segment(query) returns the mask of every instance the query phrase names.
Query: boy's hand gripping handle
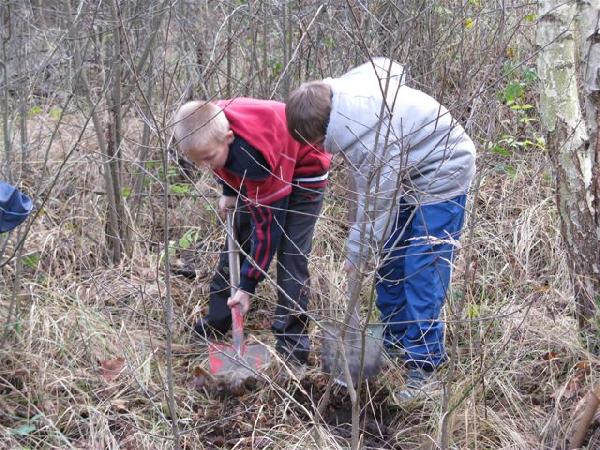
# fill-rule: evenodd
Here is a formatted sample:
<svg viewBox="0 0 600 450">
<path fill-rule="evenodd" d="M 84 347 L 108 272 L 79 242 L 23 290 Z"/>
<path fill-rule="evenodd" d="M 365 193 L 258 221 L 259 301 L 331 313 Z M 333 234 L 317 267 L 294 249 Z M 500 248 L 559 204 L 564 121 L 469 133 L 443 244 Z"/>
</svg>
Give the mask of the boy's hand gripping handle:
<svg viewBox="0 0 600 450">
<path fill-rule="evenodd" d="M 233 297 L 237 291 L 240 280 L 240 273 L 239 252 L 236 240 L 234 225 L 234 209 L 227 209 L 227 231 L 228 261 L 230 277 L 231 295 Z M 240 311 L 240 304 L 231 308 L 232 320 L 232 329 L 233 345 L 237 353 L 241 356 L 243 345 L 243 317 Z"/>
</svg>

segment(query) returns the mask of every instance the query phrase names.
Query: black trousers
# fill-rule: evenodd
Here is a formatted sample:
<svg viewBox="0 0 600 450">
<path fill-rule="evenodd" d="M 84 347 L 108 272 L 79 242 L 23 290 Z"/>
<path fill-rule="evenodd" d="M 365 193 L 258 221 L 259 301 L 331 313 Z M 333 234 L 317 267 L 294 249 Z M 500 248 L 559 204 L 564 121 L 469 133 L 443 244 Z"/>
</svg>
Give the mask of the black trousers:
<svg viewBox="0 0 600 450">
<path fill-rule="evenodd" d="M 277 340 L 277 349 L 285 356 L 289 356 L 301 362 L 306 362 L 310 348 L 307 332 L 309 320 L 306 314 L 310 295 L 310 277 L 308 267 L 308 258 L 312 249 L 312 240 L 315 226 L 323 204 L 323 188 L 313 189 L 294 187 L 290 196 L 284 225 L 273 223 L 272 226 L 283 226 L 283 234 L 277 250 L 277 269 L 278 301 L 271 326 Z M 231 315 L 227 303 L 230 293 L 229 273 L 227 248 L 225 243 L 216 272 L 211 282 L 209 298 L 209 310 L 204 320 L 207 325 L 222 333 L 227 332 L 231 326 Z M 252 226 L 249 213 L 242 202 L 238 202 L 235 224 L 237 238 L 244 253 L 250 254 L 250 241 Z M 244 255 L 240 254 L 240 263 L 244 262 Z"/>
</svg>

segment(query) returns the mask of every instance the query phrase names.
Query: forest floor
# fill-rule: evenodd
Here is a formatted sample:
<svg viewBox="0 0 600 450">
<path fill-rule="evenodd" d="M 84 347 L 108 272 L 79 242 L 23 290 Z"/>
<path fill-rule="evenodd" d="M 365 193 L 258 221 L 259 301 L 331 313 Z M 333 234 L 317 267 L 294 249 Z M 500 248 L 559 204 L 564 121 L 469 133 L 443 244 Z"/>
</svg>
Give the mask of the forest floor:
<svg viewBox="0 0 600 450">
<path fill-rule="evenodd" d="M 171 276 L 167 281 L 163 256 L 164 211 L 160 163 L 147 164 L 146 193 L 138 206 L 125 190 L 134 243 L 132 255 L 117 265 L 107 263 L 104 236 L 105 197 L 102 177 L 90 136 L 85 135 L 78 150 L 68 159 L 60 178 L 35 219 L 25 242 L 17 290 L 5 290 L 0 305 L 4 318 L 12 304 L 17 311 L 4 332 L 0 352 L 0 448 L 154 449 L 174 447 L 167 391 L 167 339 L 164 306 L 168 283 L 174 307 L 173 384 L 181 446 L 188 449 L 347 449 L 350 438 L 350 402 L 346 390 L 338 385 L 322 415 L 316 412 L 327 382 L 318 365 L 319 334 L 315 326 L 311 332 L 314 351 L 309 366 L 301 370 L 276 360 L 263 376 L 236 393 L 201 379 L 207 364 L 206 344 L 193 337 L 190 327 L 206 307 L 208 286 L 225 235 L 213 209 L 218 193 L 209 175 L 199 174 L 190 183 L 173 165 L 167 175 L 171 184 L 168 206 Z M 442 441 L 456 449 L 536 449 L 561 447 L 590 388 L 599 381 L 600 359 L 586 350 L 578 336 L 567 267 L 554 208 L 547 156 L 540 152 L 506 157 L 485 155 L 478 160 L 479 169 L 445 316 L 450 364 L 439 374 L 445 389 L 437 396 L 397 405 L 390 394 L 403 385 L 404 369 L 390 362 L 379 376 L 364 385 L 361 392 L 363 442 L 366 448 L 398 449 L 433 448 Z M 339 315 L 344 303 L 342 260 L 346 210 L 341 163 L 336 161 L 323 213 L 317 227 L 311 264 L 313 288 L 312 311 L 319 314 Z M 44 171 L 43 138 L 24 175 L 24 189 L 40 180 L 55 177 L 69 149 L 71 135 L 66 132 L 49 151 L 49 171 Z M 276 298 L 274 287 L 264 283 L 249 315 L 246 334 L 271 344 L 270 316 Z M 600 420 L 594 420 L 587 437 L 588 449 L 600 448 Z M 42 137 L 54 118 L 41 114 L 30 125 Z M 2 267 L 2 276 L 9 287 L 15 279 L 14 263 Z M 134 165 L 123 163 L 125 186 L 133 186 Z"/>
</svg>

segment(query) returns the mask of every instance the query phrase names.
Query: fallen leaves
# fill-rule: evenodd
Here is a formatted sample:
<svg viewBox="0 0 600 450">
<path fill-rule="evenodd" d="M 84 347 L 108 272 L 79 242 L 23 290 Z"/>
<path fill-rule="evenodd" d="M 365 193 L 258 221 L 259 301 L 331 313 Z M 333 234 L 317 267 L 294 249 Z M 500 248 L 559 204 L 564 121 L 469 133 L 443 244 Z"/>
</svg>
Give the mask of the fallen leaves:
<svg viewBox="0 0 600 450">
<path fill-rule="evenodd" d="M 112 399 L 110 403 L 114 410 L 119 413 L 123 414 L 128 412 L 128 401 L 123 399 Z"/>
<path fill-rule="evenodd" d="M 209 372 L 199 366 L 195 366 L 193 373 L 193 377 L 189 384 L 190 389 L 200 390 L 205 387 L 209 385 L 213 380 L 213 378 Z"/>
<path fill-rule="evenodd" d="M 586 376 L 587 375 L 591 373 L 591 368 L 589 360 L 582 360 L 577 363 L 575 367 L 579 371 L 584 372 Z"/>
<path fill-rule="evenodd" d="M 542 355 L 542 359 L 548 361 L 553 361 L 561 358 L 558 352 L 554 351 L 550 351 Z"/>
<path fill-rule="evenodd" d="M 578 362 L 575 366 L 574 374 L 569 378 L 565 384 L 557 389 L 551 396 L 553 398 L 558 402 L 562 399 L 569 400 L 574 399 L 580 392 L 585 383 L 587 377 L 591 370 L 589 360 L 583 360 Z"/>
<path fill-rule="evenodd" d="M 117 357 L 108 360 L 100 361 L 100 371 L 102 376 L 107 383 L 113 381 L 121 374 L 125 367 L 125 358 L 121 357 Z"/>
</svg>

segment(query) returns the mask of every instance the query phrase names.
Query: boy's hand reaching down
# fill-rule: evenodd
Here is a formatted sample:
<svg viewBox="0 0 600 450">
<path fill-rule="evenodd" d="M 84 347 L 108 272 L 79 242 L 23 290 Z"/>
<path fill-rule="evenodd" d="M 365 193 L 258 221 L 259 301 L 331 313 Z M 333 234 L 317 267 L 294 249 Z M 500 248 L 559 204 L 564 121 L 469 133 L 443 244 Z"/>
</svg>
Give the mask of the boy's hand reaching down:
<svg viewBox="0 0 600 450">
<path fill-rule="evenodd" d="M 227 304 L 229 308 L 239 305 L 240 311 L 243 316 L 248 312 L 250 305 L 250 294 L 240 289 L 238 289 L 234 295 L 234 296 L 229 298 Z"/>
<path fill-rule="evenodd" d="M 237 197 L 231 196 L 222 195 L 219 200 L 218 205 L 218 213 L 222 219 L 226 217 L 227 210 L 236 208 Z"/>
</svg>

